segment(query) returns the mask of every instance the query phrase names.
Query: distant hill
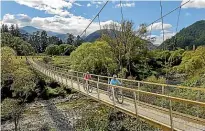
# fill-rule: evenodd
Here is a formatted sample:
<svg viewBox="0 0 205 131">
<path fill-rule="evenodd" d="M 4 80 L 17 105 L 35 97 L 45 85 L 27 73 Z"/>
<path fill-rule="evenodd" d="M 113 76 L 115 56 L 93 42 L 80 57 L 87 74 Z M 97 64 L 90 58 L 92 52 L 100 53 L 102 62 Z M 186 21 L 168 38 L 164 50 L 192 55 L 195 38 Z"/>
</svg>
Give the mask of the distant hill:
<svg viewBox="0 0 205 131">
<path fill-rule="evenodd" d="M 187 27 L 182 29 L 181 31 L 171 38 L 166 40 L 166 41 L 162 43 L 159 47 L 160 48 L 166 47 L 167 49 L 172 50 L 174 46 L 175 47 L 186 48 L 188 47 L 190 50 L 194 44 L 196 46 L 205 45 L 205 20 L 200 20 L 202 21 L 198 21 L 191 25 Z M 176 45 L 174 42 L 175 36 L 176 38 Z"/>
<path fill-rule="evenodd" d="M 93 42 L 97 40 L 99 38 L 100 38 L 103 33 L 107 33 L 106 30 L 104 29 L 100 30 L 98 30 L 88 35 L 84 40 L 84 41 L 89 42 Z M 147 48 L 150 50 L 156 49 L 157 47 L 158 46 L 152 45 L 154 44 L 148 41 L 147 42 Z M 108 33 L 110 33 L 108 34 L 112 36 L 110 37 L 114 37 L 114 35 L 111 31 L 111 29 Z M 120 33 L 119 31 L 118 33 Z"/>
<path fill-rule="evenodd" d="M 20 28 L 20 32 L 23 34 L 29 33 L 27 34 L 33 34 L 33 32 L 37 32 L 38 31 L 42 32 L 44 30 L 36 28 L 32 26 L 27 26 Z M 61 40 L 66 41 L 67 39 L 67 34 L 63 34 L 55 32 L 50 31 L 46 31 L 49 37 L 50 36 L 56 36 L 60 38 Z"/>
<path fill-rule="evenodd" d="M 97 40 L 97 39 L 101 37 L 102 34 L 108 32 L 104 29 L 100 30 L 98 30 L 88 35 L 84 40 L 84 41 L 89 42 L 93 42 Z M 109 34 L 114 37 L 114 36 L 113 32 L 112 34 L 110 30 L 109 33 Z"/>
</svg>

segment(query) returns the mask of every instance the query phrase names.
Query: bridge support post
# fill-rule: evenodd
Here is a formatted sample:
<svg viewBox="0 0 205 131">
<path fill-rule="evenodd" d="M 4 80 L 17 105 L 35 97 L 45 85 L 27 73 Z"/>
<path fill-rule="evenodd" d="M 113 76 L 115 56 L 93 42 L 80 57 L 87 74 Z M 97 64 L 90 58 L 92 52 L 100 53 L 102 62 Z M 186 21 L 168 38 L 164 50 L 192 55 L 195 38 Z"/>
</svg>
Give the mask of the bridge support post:
<svg viewBox="0 0 205 131">
<path fill-rule="evenodd" d="M 137 94 L 137 98 L 138 102 L 140 98 L 139 94 L 140 95 L 138 91 Z M 140 82 L 138 82 L 138 88 L 136 89 L 140 90 Z"/>
<path fill-rule="evenodd" d="M 134 103 L 136 116 L 138 116 L 137 103 L 136 92 L 132 92 L 134 93 Z"/>
<path fill-rule="evenodd" d="M 198 90 L 197 95 L 197 100 L 200 101 L 200 90 Z M 199 117 L 199 106 L 197 104 L 197 117 Z"/>
<path fill-rule="evenodd" d="M 162 92 L 163 96 L 165 93 L 164 89 L 164 85 L 162 85 Z M 161 104 L 162 107 L 164 107 L 164 101 L 162 101 Z"/>
<path fill-rule="evenodd" d="M 173 122 L 172 109 L 172 102 L 170 98 L 169 103 L 169 107 L 170 121 L 171 131 L 174 131 L 173 126 Z"/>
<path fill-rule="evenodd" d="M 100 98 L 99 94 L 100 96 L 99 91 L 99 77 L 98 75 L 97 87 L 98 99 L 99 100 L 100 99 L 99 96 Z"/>
<path fill-rule="evenodd" d="M 164 89 L 164 84 L 162 87 L 162 94 L 165 94 Z"/>
<path fill-rule="evenodd" d="M 79 73 L 77 71 L 77 77 L 78 89 L 80 91 L 79 78 Z"/>
</svg>

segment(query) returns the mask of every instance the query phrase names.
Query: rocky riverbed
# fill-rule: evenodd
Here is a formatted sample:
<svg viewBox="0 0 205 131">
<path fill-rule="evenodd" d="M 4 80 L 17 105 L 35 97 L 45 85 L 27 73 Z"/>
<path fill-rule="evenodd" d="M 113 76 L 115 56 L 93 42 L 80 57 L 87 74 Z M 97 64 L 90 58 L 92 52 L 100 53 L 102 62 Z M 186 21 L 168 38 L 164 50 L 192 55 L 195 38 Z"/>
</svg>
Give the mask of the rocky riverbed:
<svg viewBox="0 0 205 131">
<path fill-rule="evenodd" d="M 64 98 L 60 98 L 60 97 L 47 100 L 39 100 L 32 103 L 27 104 L 24 112 L 20 120 L 20 127 L 21 131 L 73 131 L 71 130 L 83 131 L 87 129 L 94 130 L 121 131 L 119 130 L 127 131 L 142 130 L 146 131 L 147 130 L 151 131 L 158 130 L 144 122 L 126 115 L 102 104 L 78 93 L 75 93 L 68 95 Z M 10 131 L 14 130 L 14 122 L 10 120 L 2 123 L 1 130 L 4 131 Z"/>
</svg>

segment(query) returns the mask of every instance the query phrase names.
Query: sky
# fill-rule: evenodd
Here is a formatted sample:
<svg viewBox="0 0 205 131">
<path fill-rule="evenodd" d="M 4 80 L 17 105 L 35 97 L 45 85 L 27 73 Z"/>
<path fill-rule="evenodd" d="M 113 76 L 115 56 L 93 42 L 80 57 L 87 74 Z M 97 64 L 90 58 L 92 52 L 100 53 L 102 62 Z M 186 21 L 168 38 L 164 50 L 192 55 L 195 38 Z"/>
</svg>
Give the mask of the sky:
<svg viewBox="0 0 205 131">
<path fill-rule="evenodd" d="M 86 1 L 64 0 L 17 0 L 13 1 L 1 1 L 1 13 L 0 22 L 4 24 L 18 24 L 19 27 L 27 26 L 31 26 L 48 31 L 51 31 L 65 34 L 67 33 L 71 33 L 77 36 L 81 34 L 82 32 L 102 7 L 105 3 L 105 1 Z M 134 24 L 134 30 L 139 29 L 139 25 L 143 23 L 149 24 L 161 17 L 160 6 L 160 1 L 127 1 L 129 0 L 123 1 L 120 7 L 120 1 L 114 0 L 116 1 L 109 1 L 108 3 L 102 11 L 99 16 L 100 22 L 101 27 L 102 27 L 113 22 L 120 23 L 121 19 L 121 7 L 122 5 L 123 18 L 126 20 L 131 20 Z M 174 35 L 183 28 L 187 27 L 197 21 L 201 20 L 205 20 L 205 0 L 193 0 L 181 8 L 178 27 L 176 31 L 177 25 L 177 18 L 179 13 L 179 9 L 164 18 L 163 20 L 164 34 L 165 39 L 169 38 Z M 162 23 L 160 19 L 151 26 L 147 27 L 150 36 L 156 37 L 156 41 L 153 43 L 157 45 L 163 43 L 163 38 Z M 170 11 L 187 1 L 188 0 L 174 1 L 162 1 L 162 13 L 165 14 Z M 95 31 L 100 29 L 99 22 L 97 18 L 87 30 L 85 36 Z"/>
</svg>

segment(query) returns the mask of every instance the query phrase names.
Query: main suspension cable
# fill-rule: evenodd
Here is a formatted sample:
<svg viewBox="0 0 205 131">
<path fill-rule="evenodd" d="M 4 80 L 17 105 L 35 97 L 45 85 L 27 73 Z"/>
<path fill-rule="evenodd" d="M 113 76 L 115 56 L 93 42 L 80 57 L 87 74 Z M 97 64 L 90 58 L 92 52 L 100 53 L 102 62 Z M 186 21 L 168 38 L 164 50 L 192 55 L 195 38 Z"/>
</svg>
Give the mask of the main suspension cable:
<svg viewBox="0 0 205 131">
<path fill-rule="evenodd" d="M 177 7 L 169 12 L 165 14 L 161 17 L 157 19 L 151 23 L 147 25 L 147 27 L 150 26 L 150 25 L 155 23 L 165 17 L 178 9 L 182 7 L 191 1 L 192 0 L 190 0 Z"/>
<path fill-rule="evenodd" d="M 85 31 L 86 31 L 96 18 L 101 12 L 107 4 L 109 1 L 106 1 L 106 2 L 101 9 L 91 21 L 88 25 L 80 35 L 80 38 L 82 36 Z"/>
</svg>

